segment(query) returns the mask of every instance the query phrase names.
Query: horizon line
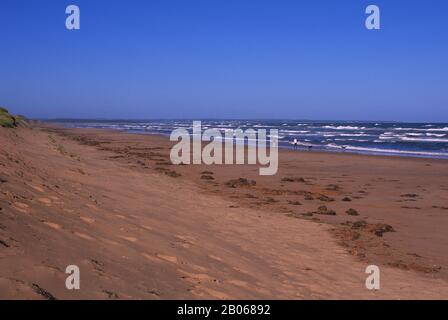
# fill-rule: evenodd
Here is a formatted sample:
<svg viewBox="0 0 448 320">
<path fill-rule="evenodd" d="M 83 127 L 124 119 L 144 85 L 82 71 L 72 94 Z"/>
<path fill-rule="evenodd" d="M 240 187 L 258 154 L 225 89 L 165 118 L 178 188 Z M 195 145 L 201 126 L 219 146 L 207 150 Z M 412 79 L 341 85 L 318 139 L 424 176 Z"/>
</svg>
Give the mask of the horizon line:
<svg viewBox="0 0 448 320">
<path fill-rule="evenodd" d="M 345 120 L 337 119 L 296 119 L 274 118 L 232 118 L 218 117 L 220 118 L 209 117 L 197 119 L 198 118 L 178 118 L 174 117 L 170 118 L 166 117 L 154 118 L 95 118 L 97 117 L 89 118 L 72 118 L 30 118 L 30 120 L 49 122 L 78 121 L 125 121 L 127 122 L 132 121 L 136 121 L 136 122 L 161 120 L 170 121 L 178 120 L 187 121 L 200 121 L 209 120 L 216 121 L 216 120 L 225 121 L 273 121 L 316 122 L 347 122 L 370 123 L 374 122 L 379 123 L 438 123 L 442 124 L 444 123 L 448 123 L 448 121 L 416 121 L 394 120 L 357 120 L 343 119 Z"/>
</svg>

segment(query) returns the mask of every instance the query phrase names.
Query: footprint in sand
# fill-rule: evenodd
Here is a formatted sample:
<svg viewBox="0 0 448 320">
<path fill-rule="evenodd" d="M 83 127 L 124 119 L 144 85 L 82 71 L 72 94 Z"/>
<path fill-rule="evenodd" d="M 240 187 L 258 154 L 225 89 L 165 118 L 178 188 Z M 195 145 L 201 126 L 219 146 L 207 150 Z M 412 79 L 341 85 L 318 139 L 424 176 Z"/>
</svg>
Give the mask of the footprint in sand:
<svg viewBox="0 0 448 320">
<path fill-rule="evenodd" d="M 198 288 L 196 289 L 191 291 L 191 293 L 197 296 L 205 298 L 209 298 L 210 296 L 217 299 L 222 300 L 229 300 L 230 298 L 231 297 L 222 292 L 218 291 L 208 288 Z"/>
<path fill-rule="evenodd" d="M 209 255 L 210 258 L 218 261 L 222 262 L 222 259 L 220 257 L 210 254 L 212 255 Z"/>
<path fill-rule="evenodd" d="M 191 268 L 198 271 L 202 272 L 206 272 L 208 269 L 204 267 L 197 265 L 190 265 Z"/>
<path fill-rule="evenodd" d="M 192 239 L 193 239 L 192 237 L 177 235 L 176 237 L 176 241 L 173 243 L 171 244 L 174 246 L 180 246 L 184 248 L 188 248 L 192 246 L 191 245 L 195 244 L 194 243 Z"/>
<path fill-rule="evenodd" d="M 98 207 L 92 204 L 86 204 L 87 207 L 94 210 L 98 210 Z"/>
<path fill-rule="evenodd" d="M 108 244 L 115 246 L 121 246 L 123 245 L 115 241 L 109 239 L 103 238 L 102 241 Z"/>
<path fill-rule="evenodd" d="M 255 287 L 254 290 L 255 291 L 261 294 L 268 296 L 272 296 L 274 294 L 271 291 L 265 288 L 258 286 L 259 287 Z"/>
<path fill-rule="evenodd" d="M 157 258 L 157 257 L 146 253 L 142 253 L 142 256 L 149 260 L 153 262 L 160 263 L 163 261 L 159 258 Z"/>
<path fill-rule="evenodd" d="M 13 205 L 14 208 L 19 211 L 23 213 L 28 213 L 29 211 L 28 209 L 29 207 L 30 206 L 24 203 L 19 202 L 15 202 Z"/>
<path fill-rule="evenodd" d="M 38 198 L 37 200 L 42 203 L 48 206 L 51 205 L 52 201 L 50 199 L 46 198 Z"/>
<path fill-rule="evenodd" d="M 54 201 L 55 204 L 62 205 L 65 203 L 57 197 L 55 196 L 50 196 L 50 198 L 53 202 Z"/>
<path fill-rule="evenodd" d="M 204 281 L 217 282 L 217 280 L 207 274 L 203 273 L 197 274 L 188 272 L 184 270 L 180 269 L 176 270 L 181 274 L 182 274 L 182 278 L 183 278 L 191 282 L 200 282 Z"/>
<path fill-rule="evenodd" d="M 86 217 L 82 217 L 81 215 L 80 219 L 89 224 L 93 224 L 95 221 L 95 219 Z"/>
<path fill-rule="evenodd" d="M 124 236 L 120 236 L 120 238 L 121 238 L 128 241 L 132 242 L 136 242 L 137 240 L 137 238 L 133 237 Z"/>
<path fill-rule="evenodd" d="M 170 256 L 166 255 L 156 254 L 157 257 L 164 260 L 175 264 L 179 264 L 179 262 L 177 258 L 178 257 Z"/>
<path fill-rule="evenodd" d="M 74 232 L 75 235 L 81 238 L 87 240 L 92 241 L 95 239 L 85 234 L 78 232 Z"/>
<path fill-rule="evenodd" d="M 44 191 L 44 189 L 38 186 L 30 185 L 29 185 L 30 187 L 39 192 L 43 193 Z"/>
<path fill-rule="evenodd" d="M 196 239 L 194 237 L 190 236 L 180 235 L 176 235 L 176 239 L 177 238 L 180 240 L 190 244 L 194 244 L 194 243 Z"/>
<path fill-rule="evenodd" d="M 59 224 L 51 222 L 45 221 L 43 223 L 48 226 L 56 230 L 61 230 L 62 228 Z"/>
<path fill-rule="evenodd" d="M 226 281 L 226 283 L 227 283 L 240 287 L 244 288 L 248 288 L 249 286 L 247 282 L 241 280 L 234 279 Z"/>
</svg>

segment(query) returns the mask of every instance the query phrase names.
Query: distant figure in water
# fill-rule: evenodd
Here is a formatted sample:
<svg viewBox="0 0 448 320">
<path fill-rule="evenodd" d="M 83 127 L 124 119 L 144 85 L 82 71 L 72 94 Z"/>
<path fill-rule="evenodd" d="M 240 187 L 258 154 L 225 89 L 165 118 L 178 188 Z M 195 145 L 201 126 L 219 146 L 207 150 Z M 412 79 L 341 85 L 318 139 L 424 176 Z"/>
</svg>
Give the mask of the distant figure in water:
<svg viewBox="0 0 448 320">
<path fill-rule="evenodd" d="M 298 140 L 295 138 L 293 141 L 294 150 L 296 150 L 298 145 Z"/>
<path fill-rule="evenodd" d="M 312 146 L 310 144 L 308 147 L 308 150 L 311 150 L 312 148 Z"/>
</svg>

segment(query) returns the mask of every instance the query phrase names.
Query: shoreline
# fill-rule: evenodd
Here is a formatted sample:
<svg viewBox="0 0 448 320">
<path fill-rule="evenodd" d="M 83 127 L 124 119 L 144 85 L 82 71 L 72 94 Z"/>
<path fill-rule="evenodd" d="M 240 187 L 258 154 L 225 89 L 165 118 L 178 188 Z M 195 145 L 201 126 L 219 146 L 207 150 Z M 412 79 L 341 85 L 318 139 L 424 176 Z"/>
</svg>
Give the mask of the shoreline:
<svg viewBox="0 0 448 320">
<path fill-rule="evenodd" d="M 130 134 L 112 130 L 59 128 L 48 126 L 34 129 L 1 130 L 0 176 L 5 180 L 0 195 L 1 219 L 0 240 L 7 245 L 0 255 L 5 262 L 0 268 L 0 290 L 2 297 L 38 298 L 31 284 L 36 284 L 58 298 L 71 299 L 78 295 L 63 289 L 65 265 L 79 263 L 88 290 L 80 290 L 81 297 L 104 299 L 149 298 L 282 299 L 357 299 L 446 298 L 448 293 L 447 214 L 448 164 L 445 160 L 371 156 L 342 153 L 302 152 L 283 150 L 279 152 L 279 173 L 274 176 L 259 176 L 256 165 L 225 166 L 215 165 L 174 166 L 169 163 L 170 140 L 163 136 Z M 365 268 L 369 264 L 380 265 L 383 282 L 380 292 L 364 289 Z"/>
<path fill-rule="evenodd" d="M 431 159 L 448 160 L 448 154 L 435 152 L 421 151 L 399 150 L 385 149 L 377 148 L 351 147 L 344 149 L 340 146 L 334 147 L 316 145 L 312 145 L 313 150 L 309 150 L 306 144 L 302 143 L 298 147 L 297 151 L 315 152 L 332 153 L 355 154 L 373 156 L 396 157 L 424 159 Z M 42 121 L 43 123 L 56 125 L 66 129 L 84 129 L 109 130 L 118 131 L 124 133 L 144 135 L 151 135 L 165 137 L 169 138 L 169 134 L 165 134 L 147 131 L 145 132 L 135 130 L 104 128 L 66 126 L 61 122 Z M 292 146 L 289 146 L 290 142 L 285 143 L 279 140 L 278 150 L 294 150 Z M 442 125 L 444 122 L 441 122 Z"/>
</svg>

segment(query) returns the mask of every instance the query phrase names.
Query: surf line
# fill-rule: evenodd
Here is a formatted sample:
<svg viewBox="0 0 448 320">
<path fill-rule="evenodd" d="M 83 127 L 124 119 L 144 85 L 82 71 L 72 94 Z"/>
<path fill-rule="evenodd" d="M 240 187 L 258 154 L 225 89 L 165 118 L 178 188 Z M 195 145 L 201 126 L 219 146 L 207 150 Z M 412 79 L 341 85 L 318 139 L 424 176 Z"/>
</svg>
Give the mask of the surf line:
<svg viewBox="0 0 448 320">
<path fill-rule="evenodd" d="M 193 121 L 192 134 L 185 128 L 180 128 L 173 130 L 170 136 L 170 141 L 179 141 L 171 149 L 170 156 L 171 162 L 176 165 L 185 164 L 207 164 L 205 165 L 220 164 L 230 165 L 233 164 L 260 164 L 259 175 L 276 175 L 278 168 L 278 129 L 270 129 L 268 136 L 265 129 L 258 129 L 248 128 L 245 130 L 239 129 L 225 129 L 224 136 L 219 128 L 209 128 L 203 131 L 201 121 Z M 204 141 L 209 143 L 202 147 Z M 191 153 L 191 144 L 193 149 Z M 223 140 L 224 142 L 224 151 L 223 148 Z"/>
</svg>

